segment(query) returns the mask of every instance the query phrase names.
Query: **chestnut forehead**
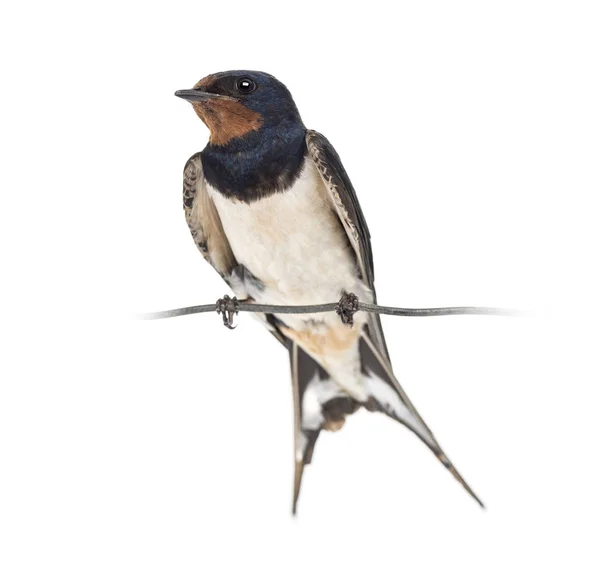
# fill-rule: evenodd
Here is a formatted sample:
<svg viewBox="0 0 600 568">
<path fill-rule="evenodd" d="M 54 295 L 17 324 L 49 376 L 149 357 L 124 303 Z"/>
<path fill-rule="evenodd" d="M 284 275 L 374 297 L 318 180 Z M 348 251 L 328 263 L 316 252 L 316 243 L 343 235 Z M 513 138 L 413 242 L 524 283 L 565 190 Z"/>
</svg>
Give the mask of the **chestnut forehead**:
<svg viewBox="0 0 600 568">
<path fill-rule="evenodd" d="M 214 84 L 218 77 L 218 74 L 212 74 L 205 77 L 199 81 L 194 85 L 194 88 L 209 88 L 214 85 Z"/>
</svg>

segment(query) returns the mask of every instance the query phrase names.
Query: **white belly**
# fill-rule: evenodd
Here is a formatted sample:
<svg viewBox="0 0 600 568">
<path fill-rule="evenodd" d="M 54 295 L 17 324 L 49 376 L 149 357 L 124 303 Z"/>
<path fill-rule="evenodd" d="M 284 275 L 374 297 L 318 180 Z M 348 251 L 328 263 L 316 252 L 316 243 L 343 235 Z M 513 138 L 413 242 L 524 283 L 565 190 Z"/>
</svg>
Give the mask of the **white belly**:
<svg viewBox="0 0 600 568">
<path fill-rule="evenodd" d="M 304 305 L 337 302 L 343 291 L 355 293 L 362 301 L 372 301 L 372 293 L 360 280 L 354 252 L 329 198 L 322 180 L 312 161 L 307 159 L 301 176 L 291 189 L 249 204 L 228 200 L 209 185 L 209 190 L 221 219 L 222 224 L 237 262 L 245 266 L 265 287 L 257 285 L 240 290 L 232 284 L 235 294 L 247 294 L 260 303 L 280 305 Z M 329 313 L 296 315 L 276 314 L 288 328 L 281 331 L 295 341 L 323 365 L 337 383 L 359 400 L 365 400 L 367 396 L 362 383 L 358 345 L 359 336 L 366 319 L 365 312 L 357 312 L 353 329 L 343 325 L 337 313 Z"/>
<path fill-rule="evenodd" d="M 321 178 L 312 161 L 308 160 L 301 175 L 292 188 L 249 204 L 228 200 L 215 190 L 208 187 L 220 216 L 226 234 L 237 261 L 245 267 L 264 284 L 264 289 L 246 290 L 257 302 L 275 304 L 312 304 L 338 301 L 343 290 L 356 293 L 363 301 L 369 301 L 370 294 L 359 279 L 353 250 L 336 214 L 333 210 Z M 284 318 L 291 321 L 305 318 Z"/>
</svg>

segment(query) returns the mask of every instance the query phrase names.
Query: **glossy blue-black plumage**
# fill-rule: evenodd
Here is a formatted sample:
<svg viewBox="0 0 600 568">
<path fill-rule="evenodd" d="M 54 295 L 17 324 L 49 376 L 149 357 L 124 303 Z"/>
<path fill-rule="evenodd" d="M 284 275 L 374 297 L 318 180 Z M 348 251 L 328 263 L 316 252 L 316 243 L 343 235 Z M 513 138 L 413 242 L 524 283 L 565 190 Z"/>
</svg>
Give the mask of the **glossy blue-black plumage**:
<svg viewBox="0 0 600 568">
<path fill-rule="evenodd" d="M 232 71 L 216 74 L 207 91 L 237 98 L 248 108 L 261 116 L 262 122 L 261 127 L 222 145 L 208 144 L 201 154 L 204 173 L 208 183 L 227 196 L 249 202 L 279 191 L 285 191 L 294 183 L 301 171 L 306 151 L 306 130 L 290 92 L 283 84 L 269 74 L 252 71 Z M 237 81 L 244 78 L 252 79 L 257 88 L 249 94 L 241 94 L 236 89 Z"/>
</svg>

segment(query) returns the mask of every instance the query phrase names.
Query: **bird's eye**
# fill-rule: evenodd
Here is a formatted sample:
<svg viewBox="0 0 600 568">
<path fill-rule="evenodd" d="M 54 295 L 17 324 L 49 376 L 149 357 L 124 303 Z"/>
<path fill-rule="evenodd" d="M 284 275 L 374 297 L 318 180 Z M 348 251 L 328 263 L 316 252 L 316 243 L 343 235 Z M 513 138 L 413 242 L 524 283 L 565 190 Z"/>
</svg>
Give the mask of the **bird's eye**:
<svg viewBox="0 0 600 568">
<path fill-rule="evenodd" d="M 250 79 L 246 78 L 242 78 L 237 80 L 236 84 L 236 88 L 240 93 L 247 94 L 253 92 L 256 88 L 256 83 Z"/>
</svg>

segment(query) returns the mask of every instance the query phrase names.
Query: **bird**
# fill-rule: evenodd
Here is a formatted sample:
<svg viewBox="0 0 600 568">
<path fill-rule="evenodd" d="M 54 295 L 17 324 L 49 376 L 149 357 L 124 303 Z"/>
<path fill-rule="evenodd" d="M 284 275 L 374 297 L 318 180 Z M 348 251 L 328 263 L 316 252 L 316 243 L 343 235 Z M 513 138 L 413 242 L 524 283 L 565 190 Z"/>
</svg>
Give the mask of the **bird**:
<svg viewBox="0 0 600 568">
<path fill-rule="evenodd" d="M 184 166 L 183 199 L 185 218 L 197 248 L 241 301 L 275 305 L 310 305 L 336 302 L 341 298 L 376 303 L 373 256 L 369 230 L 354 188 L 335 149 L 323 135 L 305 127 L 289 89 L 272 75 L 261 71 L 239 70 L 213 73 L 198 81 L 193 88 L 175 91 L 176 96 L 189 102 L 209 131 L 209 141 L 202 151 L 193 155 Z M 316 443 L 321 431 L 339 431 L 348 417 L 361 408 L 385 414 L 409 429 L 425 444 L 482 508 L 483 503 L 455 468 L 401 386 L 394 374 L 380 319 L 378 314 L 350 310 L 344 322 L 335 312 L 312 314 L 256 314 L 269 331 L 289 351 L 294 405 L 294 477 L 292 513 L 296 513 L 305 466 L 311 463 Z"/>
</svg>

